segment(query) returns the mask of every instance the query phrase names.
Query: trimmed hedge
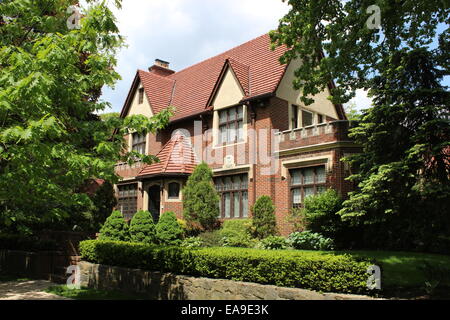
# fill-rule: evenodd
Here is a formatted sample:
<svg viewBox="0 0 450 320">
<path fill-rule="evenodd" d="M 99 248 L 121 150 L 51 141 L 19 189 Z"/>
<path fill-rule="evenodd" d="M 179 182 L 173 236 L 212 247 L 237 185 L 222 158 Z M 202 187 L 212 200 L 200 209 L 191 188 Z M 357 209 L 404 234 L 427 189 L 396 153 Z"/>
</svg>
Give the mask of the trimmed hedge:
<svg viewBox="0 0 450 320">
<path fill-rule="evenodd" d="M 347 255 L 336 255 L 317 252 L 289 251 L 274 251 L 240 248 L 195 248 L 163 247 L 152 245 L 112 241 L 88 240 L 80 243 L 80 251 L 83 259 L 93 263 L 132 268 L 138 268 L 151 271 L 158 271 L 197 276 L 227 279 L 288 287 L 294 287 L 327 292 L 358 293 L 368 293 L 366 283 L 369 275 L 365 272 L 371 263 L 367 260 L 357 260 Z"/>
</svg>

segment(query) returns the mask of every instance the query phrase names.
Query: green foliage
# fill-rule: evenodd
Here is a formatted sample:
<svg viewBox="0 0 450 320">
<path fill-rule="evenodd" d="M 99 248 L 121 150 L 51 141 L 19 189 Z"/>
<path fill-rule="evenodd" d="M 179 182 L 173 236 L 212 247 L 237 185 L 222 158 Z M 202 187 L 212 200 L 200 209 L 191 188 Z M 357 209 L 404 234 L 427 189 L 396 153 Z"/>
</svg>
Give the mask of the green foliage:
<svg viewBox="0 0 450 320">
<path fill-rule="evenodd" d="M 295 232 L 290 234 L 288 240 L 289 244 L 294 248 L 300 250 L 334 250 L 334 243 L 332 239 L 324 237 L 320 234 L 309 231 L 305 231 L 303 232 Z"/>
<path fill-rule="evenodd" d="M 192 174 L 188 178 L 186 185 L 183 189 L 183 214 L 188 224 L 200 224 L 204 230 L 213 230 L 217 225 L 219 213 L 219 196 L 213 185 L 212 177 L 213 175 L 211 170 L 206 163 L 203 162 L 197 166 Z"/>
<path fill-rule="evenodd" d="M 162 214 L 156 226 L 156 236 L 160 244 L 167 245 L 174 245 L 180 243 L 184 232 L 182 226 L 178 222 L 176 216 L 174 212 L 167 212 Z"/>
<path fill-rule="evenodd" d="M 129 231 L 129 227 L 127 223 L 124 219 L 120 211 L 113 211 L 109 217 L 106 220 L 104 224 L 100 230 L 100 234 L 99 239 L 102 240 L 110 240 L 125 241 L 129 241 L 130 237 Z"/>
<path fill-rule="evenodd" d="M 288 244 L 285 238 L 280 236 L 270 236 L 264 239 L 263 239 L 258 243 L 257 248 L 269 250 L 276 250 L 287 249 L 288 245 Z"/>
<path fill-rule="evenodd" d="M 251 231 L 251 219 L 238 219 L 236 220 L 228 220 L 224 221 L 222 228 L 219 232 L 221 237 L 221 242 L 223 246 L 228 247 L 253 247 L 256 243 L 254 239 L 253 240 L 250 233 Z"/>
<path fill-rule="evenodd" d="M 302 63 L 295 73 L 294 88 L 302 90 L 302 101 L 309 105 L 312 101 L 311 97 L 326 88 L 332 79 L 340 85 L 331 90 L 333 103 L 344 103 L 354 96 L 356 89 L 374 88 L 370 80 L 386 71 L 383 61 L 390 58 L 392 54 L 404 49 L 409 51 L 423 46 L 431 51 L 428 45 L 437 38 L 437 48 L 434 52 L 443 70 L 446 66 L 448 51 L 448 25 L 449 7 L 438 0 L 424 1 L 406 0 L 402 2 L 401 10 L 395 5 L 385 2 L 376 2 L 368 0 L 331 1 L 323 0 L 287 0 L 290 10 L 280 21 L 278 28 L 270 33 L 274 46 L 286 45 L 289 50 L 279 59 L 283 64 L 297 57 Z M 381 28 L 369 28 L 367 22 L 371 20 L 373 12 L 365 12 L 373 4 L 380 6 Z M 401 75 L 403 70 L 392 70 Z"/>
<path fill-rule="evenodd" d="M 332 102 L 341 103 L 348 101 L 358 89 L 368 89 L 374 105 L 359 116 L 359 124 L 351 130 L 350 136 L 362 149 L 362 153 L 346 158 L 355 173 L 350 178 L 357 188 L 344 203 L 344 207 L 338 213 L 353 226 L 354 243 L 362 247 L 449 252 L 450 226 L 449 204 L 450 192 L 450 164 L 448 160 L 450 147 L 450 132 L 448 103 L 450 96 L 447 86 L 443 86 L 444 76 L 448 74 L 448 44 L 449 26 L 447 22 L 450 9 L 439 1 L 402 1 L 402 9 L 384 2 L 379 3 L 381 22 L 380 28 L 369 28 L 367 23 L 372 17 L 365 11 L 374 2 L 353 0 L 347 1 L 288 0 L 291 10 L 280 22 L 278 29 L 270 34 L 274 45 L 286 45 L 289 49 L 281 58 L 282 63 L 297 58 L 303 63 L 295 73 L 294 88 L 303 90 L 302 100 L 307 104 L 312 102 L 311 97 L 326 88 L 333 79 L 339 85 L 332 89 Z"/>
<path fill-rule="evenodd" d="M 202 246 L 207 247 L 218 247 L 222 246 L 222 239 L 221 230 L 214 230 L 212 231 L 206 231 L 199 234 L 198 237 L 202 242 Z"/>
<path fill-rule="evenodd" d="M 309 252 L 263 250 L 239 248 L 211 248 L 191 249 L 176 247 L 160 247 L 143 244 L 95 240 L 80 242 L 80 251 L 83 259 L 95 263 L 139 269 L 213 278 L 229 279 L 237 281 L 245 281 L 289 287 L 294 287 L 329 292 L 364 293 L 368 291 L 366 285 L 368 275 L 366 271 L 371 262 L 367 261 L 356 260 L 347 255 L 339 255 Z"/>
<path fill-rule="evenodd" d="M 139 210 L 133 217 L 130 223 L 129 234 L 130 232 L 130 241 L 135 242 L 140 242 L 149 244 L 156 243 L 157 239 L 156 234 L 156 230 L 152 215 L 147 211 Z"/>
<path fill-rule="evenodd" d="M 112 116 L 102 122 L 97 114 L 109 107 L 109 103 L 100 100 L 102 87 L 112 87 L 120 77 L 115 68 L 117 61 L 115 56 L 124 43 L 117 27 L 115 19 L 107 1 L 94 0 L 88 1 L 81 20 L 80 29 L 69 30 L 66 23 L 68 18 L 67 8 L 75 2 L 71 0 L 54 1 L 50 0 L 34 1 L 11 0 L 0 3 L 0 17 L 12 17 L 6 20 L 0 19 L 0 224 L 16 232 L 25 233 L 33 232 L 36 225 L 55 225 L 72 217 L 74 208 L 91 208 L 92 200 L 80 190 L 84 183 L 91 178 L 99 178 L 115 183 L 118 179 L 114 171 L 114 164 L 120 161 L 134 162 L 136 152 L 121 153 L 126 145 L 124 135 L 130 128 L 142 132 L 153 132 L 166 126 L 172 109 L 165 110 L 151 118 L 140 115 L 123 118 Z M 143 162 L 151 163 L 156 157 L 140 155 Z"/>
<path fill-rule="evenodd" d="M 274 215 L 275 207 L 273 204 L 272 199 L 268 196 L 261 196 L 251 208 L 252 216 L 252 227 L 253 235 L 257 238 L 262 239 L 272 235 L 276 235 L 277 231 L 275 213 Z"/>
<path fill-rule="evenodd" d="M 201 247 L 203 246 L 203 242 L 201 238 L 199 237 L 190 237 L 183 239 L 180 246 L 186 248 L 194 248 Z"/>
<path fill-rule="evenodd" d="M 286 220 L 292 227 L 293 231 L 297 232 L 301 232 L 305 230 L 307 227 L 307 221 L 304 212 L 305 211 L 301 208 L 293 208 L 291 209 L 290 209 L 289 213 L 286 218 Z"/>
<path fill-rule="evenodd" d="M 94 207 L 92 214 L 93 220 L 93 224 L 91 229 L 98 230 L 104 223 L 114 208 L 117 204 L 117 200 L 115 196 L 113 185 L 109 182 L 105 181 L 96 191 L 92 198 L 93 207 Z"/>
</svg>

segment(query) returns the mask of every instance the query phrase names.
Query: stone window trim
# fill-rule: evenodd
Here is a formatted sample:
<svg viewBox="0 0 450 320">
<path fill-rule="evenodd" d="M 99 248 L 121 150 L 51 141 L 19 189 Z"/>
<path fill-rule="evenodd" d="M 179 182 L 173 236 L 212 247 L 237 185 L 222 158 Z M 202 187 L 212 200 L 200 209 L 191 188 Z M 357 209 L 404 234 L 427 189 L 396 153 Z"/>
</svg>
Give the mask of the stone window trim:
<svg viewBox="0 0 450 320">
<path fill-rule="evenodd" d="M 217 191 L 220 197 L 220 219 L 241 219 L 249 217 L 249 213 L 248 196 L 249 196 L 248 189 L 249 180 L 247 174 L 234 174 L 236 175 L 219 176 L 214 178 L 214 183 Z M 226 210 L 226 199 L 228 197 L 229 209 L 228 216 Z M 229 179 L 230 185 L 227 186 L 226 179 Z M 236 181 L 239 181 L 238 186 L 236 185 Z M 236 207 L 236 203 L 238 203 L 238 208 Z"/>
<path fill-rule="evenodd" d="M 240 144 L 246 143 L 247 139 L 248 114 L 247 109 L 248 111 L 247 105 L 241 103 L 230 105 L 230 106 L 214 110 L 213 119 L 213 148 L 219 148 L 228 147 Z M 221 136 L 220 127 L 234 123 L 236 128 L 238 128 L 238 122 L 242 120 L 242 136 L 240 140 L 238 137 L 238 129 L 236 129 L 235 138 L 233 141 L 227 141 L 221 142 Z M 236 111 L 236 120 L 232 120 L 228 121 L 229 115 L 229 110 L 234 109 L 242 108 L 242 118 L 238 119 Z M 227 122 L 220 122 L 220 112 L 227 112 Z"/>
<path fill-rule="evenodd" d="M 306 197 L 306 189 L 312 189 L 314 194 L 319 194 L 319 189 L 326 190 L 327 177 L 326 170 L 324 165 L 308 166 L 299 168 L 291 169 L 288 181 L 289 187 L 289 195 L 290 193 L 289 202 L 289 208 L 302 208 Z M 313 176 L 313 180 L 310 182 L 306 182 L 305 179 L 304 170 L 312 170 Z M 319 181 L 318 175 L 319 169 L 323 168 L 324 170 L 325 177 L 323 181 Z M 294 191 L 300 191 L 300 202 L 294 203 Z M 299 173 L 300 181 L 296 183 L 293 180 L 293 174 L 296 170 Z"/>
<path fill-rule="evenodd" d="M 182 200 L 182 191 L 183 185 L 181 181 L 179 180 L 169 180 L 164 182 L 164 198 L 165 202 L 181 202 Z M 178 184 L 179 188 L 178 197 L 171 197 L 169 196 L 169 192 L 170 184 L 172 184 L 174 183 Z"/>
<path fill-rule="evenodd" d="M 333 157 L 330 153 L 330 155 L 325 155 L 310 157 L 293 159 L 291 160 L 285 160 L 281 162 L 281 173 L 282 179 L 286 179 L 290 176 L 288 170 L 295 169 L 300 169 L 306 167 L 325 165 L 325 171 L 327 175 L 332 171 Z"/>
</svg>

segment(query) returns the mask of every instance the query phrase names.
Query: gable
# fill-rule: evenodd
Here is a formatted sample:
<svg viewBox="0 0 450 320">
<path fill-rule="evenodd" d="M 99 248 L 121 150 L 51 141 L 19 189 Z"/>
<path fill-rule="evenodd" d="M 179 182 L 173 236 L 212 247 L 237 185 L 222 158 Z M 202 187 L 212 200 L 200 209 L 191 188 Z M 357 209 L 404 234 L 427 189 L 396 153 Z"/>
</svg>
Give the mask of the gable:
<svg viewBox="0 0 450 320">
<path fill-rule="evenodd" d="M 301 94 L 300 90 L 294 90 L 293 87 L 294 74 L 295 70 L 300 67 L 300 59 L 296 59 L 290 62 L 282 79 L 276 92 L 277 97 L 287 101 L 291 104 L 297 105 L 318 113 L 328 116 L 335 119 L 340 119 L 335 105 L 331 101 L 327 99 L 331 92 L 327 89 L 314 96 L 314 103 L 310 105 L 306 106 L 304 104 L 301 100 Z"/>
<path fill-rule="evenodd" d="M 237 104 L 241 101 L 244 96 L 244 93 L 241 86 L 238 81 L 231 68 L 227 68 L 227 69 L 212 101 L 212 106 L 216 109 L 220 109 L 228 107 Z"/>
<path fill-rule="evenodd" d="M 143 87 L 141 82 L 139 81 L 133 96 L 132 97 L 130 101 L 130 105 L 127 112 L 125 116 L 132 115 L 143 115 L 149 117 L 153 116 L 153 114 L 150 103 L 148 99 L 147 95 L 144 90 L 143 101 L 140 105 L 139 100 L 139 89 Z"/>
</svg>

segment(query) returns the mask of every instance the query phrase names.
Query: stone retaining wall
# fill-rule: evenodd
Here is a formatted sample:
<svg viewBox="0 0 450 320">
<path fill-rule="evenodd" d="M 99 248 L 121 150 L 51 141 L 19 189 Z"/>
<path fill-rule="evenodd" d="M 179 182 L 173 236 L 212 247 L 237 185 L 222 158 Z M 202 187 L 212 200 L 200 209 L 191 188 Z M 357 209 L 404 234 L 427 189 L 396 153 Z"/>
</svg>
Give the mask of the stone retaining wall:
<svg viewBox="0 0 450 320">
<path fill-rule="evenodd" d="M 328 300 L 373 299 L 366 296 L 326 293 L 322 293 L 296 288 L 289 288 L 228 280 L 203 278 L 148 271 L 95 264 L 79 261 L 81 286 L 106 290 L 119 290 L 123 292 L 146 294 L 149 299 L 176 300 L 276 300 L 282 299 L 297 300 Z"/>
</svg>

